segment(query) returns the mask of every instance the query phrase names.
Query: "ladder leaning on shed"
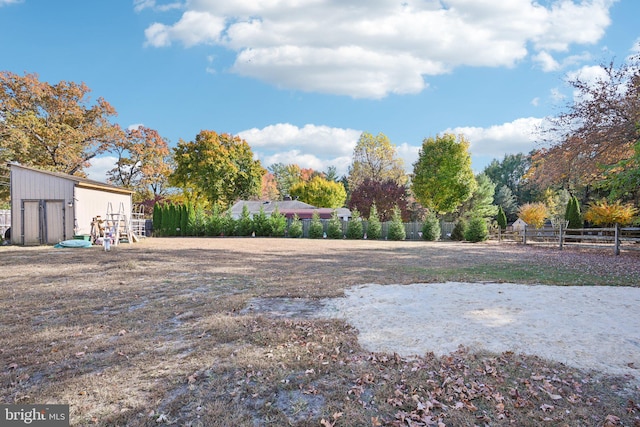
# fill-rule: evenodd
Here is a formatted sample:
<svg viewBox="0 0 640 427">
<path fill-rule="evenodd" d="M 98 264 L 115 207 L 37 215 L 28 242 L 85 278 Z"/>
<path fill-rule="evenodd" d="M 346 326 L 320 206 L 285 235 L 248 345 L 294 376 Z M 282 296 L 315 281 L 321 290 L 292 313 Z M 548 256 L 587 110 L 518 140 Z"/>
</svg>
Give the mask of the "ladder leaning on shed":
<svg viewBox="0 0 640 427">
<path fill-rule="evenodd" d="M 113 239 L 114 245 L 116 245 L 120 242 L 124 242 L 131 243 L 134 238 L 131 232 L 128 219 L 125 210 L 124 203 L 120 203 L 118 212 L 115 212 L 113 208 L 112 203 L 108 203 L 105 228 L 105 239 L 107 233 L 110 233 Z"/>
</svg>

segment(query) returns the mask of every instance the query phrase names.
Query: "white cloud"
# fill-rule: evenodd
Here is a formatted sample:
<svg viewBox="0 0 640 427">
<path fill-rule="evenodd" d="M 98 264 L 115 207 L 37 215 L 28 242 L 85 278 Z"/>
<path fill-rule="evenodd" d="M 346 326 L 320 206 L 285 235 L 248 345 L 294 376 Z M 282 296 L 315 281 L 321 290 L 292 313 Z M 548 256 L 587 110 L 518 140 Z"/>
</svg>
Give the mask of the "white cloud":
<svg viewBox="0 0 640 427">
<path fill-rule="evenodd" d="M 134 9 L 136 12 L 140 12 L 145 9 L 151 9 L 161 11 L 167 11 L 175 9 L 179 9 L 183 7 L 183 4 L 179 2 L 172 2 L 164 4 L 157 4 L 156 0 L 134 0 Z"/>
<path fill-rule="evenodd" d="M 147 39 L 147 45 L 158 47 L 165 47 L 171 45 L 172 40 L 180 40 L 187 48 L 199 44 L 213 44 L 218 42 L 221 34 L 225 27 L 225 18 L 215 16 L 206 12 L 192 11 L 188 11 L 183 14 L 181 19 L 174 26 L 169 26 L 158 23 L 153 24 L 145 30 L 145 35 Z"/>
<path fill-rule="evenodd" d="M 101 157 L 96 157 L 90 160 L 91 166 L 84 171 L 87 173 L 88 178 L 96 181 L 105 182 L 107 181 L 107 172 L 115 167 L 116 162 L 118 161 L 117 157 L 111 156 L 105 156 Z"/>
<path fill-rule="evenodd" d="M 533 57 L 534 62 L 539 63 L 543 71 L 548 72 L 556 71 L 560 69 L 561 65 L 546 51 L 542 51 Z"/>
<path fill-rule="evenodd" d="M 182 17 L 175 24 L 153 23 L 145 31 L 147 46 L 163 47 L 177 42 L 187 46 L 206 44 L 220 46 L 236 53 L 235 62 L 230 68 L 233 72 L 261 80 L 280 87 L 365 98 L 381 98 L 390 94 L 418 93 L 426 88 L 425 77 L 449 72 L 459 66 L 512 67 L 531 53 L 545 71 L 557 70 L 565 61 L 551 55 L 566 52 L 572 44 L 588 45 L 599 41 L 610 22 L 609 9 L 615 0 L 593 0 L 577 2 L 570 0 L 551 0 L 546 7 L 533 0 L 490 1 L 468 0 L 377 0 L 365 2 L 328 0 L 241 0 L 230 2 L 211 0 L 187 0 Z M 155 0 L 139 0 L 134 4 L 137 9 L 157 7 Z"/>
<path fill-rule="evenodd" d="M 320 171 L 326 171 L 329 166 L 335 166 L 339 175 L 346 175 L 351 164 L 353 151 L 362 132 L 358 130 L 327 127 L 308 124 L 301 128 L 287 123 L 281 123 L 260 129 L 254 128 L 237 134 L 248 143 L 265 168 L 275 163 L 296 164 L 303 168 L 310 168 Z M 517 119 L 511 122 L 487 127 L 459 127 L 443 130 L 440 134 L 446 133 L 463 134 L 470 142 L 470 152 L 474 168 L 478 172 L 493 158 L 501 159 L 507 154 L 527 153 L 537 147 L 536 143 L 541 140 L 539 131 L 545 126 L 545 119 L 530 117 Z M 404 162 L 406 172 L 411 173 L 418 157 L 422 141 L 397 143 L 397 154 Z"/>
<path fill-rule="evenodd" d="M 330 166 L 335 166 L 339 175 L 346 174 L 351 161 L 351 156 L 362 131 L 358 130 L 335 128 L 310 124 L 300 127 L 286 123 L 280 123 L 260 129 L 254 128 L 238 133 L 238 136 L 247 141 L 265 168 L 275 163 L 296 164 L 303 168 L 312 168 L 323 172 Z"/>
<path fill-rule="evenodd" d="M 556 88 L 552 88 L 550 92 L 550 94 L 551 98 L 554 103 L 559 103 L 565 100 L 566 96 L 562 93 L 560 89 Z"/>
<path fill-rule="evenodd" d="M 472 156 L 497 158 L 501 158 L 506 154 L 527 153 L 535 148 L 536 141 L 540 140 L 539 135 L 539 131 L 544 125 L 544 119 L 531 117 L 527 118 L 520 118 L 510 122 L 485 128 L 477 127 L 460 127 L 449 129 L 443 132 L 457 134 L 463 134 L 470 142 L 470 152 Z"/>
<path fill-rule="evenodd" d="M 0 0 L 0 7 L 7 5 L 15 4 L 23 2 L 25 0 Z"/>
</svg>

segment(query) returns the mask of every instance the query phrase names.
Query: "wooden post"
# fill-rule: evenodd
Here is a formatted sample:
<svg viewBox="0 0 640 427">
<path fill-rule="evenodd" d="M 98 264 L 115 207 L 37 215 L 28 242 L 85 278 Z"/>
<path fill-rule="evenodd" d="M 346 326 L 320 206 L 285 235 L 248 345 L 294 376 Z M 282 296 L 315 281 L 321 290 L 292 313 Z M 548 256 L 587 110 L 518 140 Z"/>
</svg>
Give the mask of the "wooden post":
<svg viewBox="0 0 640 427">
<path fill-rule="evenodd" d="M 562 221 L 560 221 L 559 226 L 559 249 L 562 250 L 563 250 L 563 225 Z"/>
<path fill-rule="evenodd" d="M 525 224 L 523 228 L 523 244 L 526 245 L 527 241 L 527 225 Z"/>
<path fill-rule="evenodd" d="M 619 230 L 619 224 L 617 223 L 615 224 L 614 239 L 614 255 L 618 256 L 619 254 L 620 256 L 620 249 Z"/>
</svg>

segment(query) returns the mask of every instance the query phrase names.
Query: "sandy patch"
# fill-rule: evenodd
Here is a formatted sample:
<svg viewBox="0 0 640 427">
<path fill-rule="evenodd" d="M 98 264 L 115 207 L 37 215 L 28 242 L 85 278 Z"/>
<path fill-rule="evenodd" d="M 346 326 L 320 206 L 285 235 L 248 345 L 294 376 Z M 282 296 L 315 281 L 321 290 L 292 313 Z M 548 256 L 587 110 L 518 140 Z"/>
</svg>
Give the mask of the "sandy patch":
<svg viewBox="0 0 640 427">
<path fill-rule="evenodd" d="M 364 285 L 348 289 L 345 297 L 327 300 L 318 314 L 324 317 L 342 318 L 359 330 L 359 341 L 365 349 L 375 352 L 395 352 L 403 356 L 420 355 L 430 352 L 441 355 L 455 351 L 460 344 L 475 350 L 486 350 L 494 352 L 512 351 L 535 355 L 582 369 L 591 369 L 615 375 L 630 375 L 640 382 L 640 288 L 602 287 L 571 287 L 501 284 L 444 283 L 439 284 L 387 285 Z"/>
</svg>

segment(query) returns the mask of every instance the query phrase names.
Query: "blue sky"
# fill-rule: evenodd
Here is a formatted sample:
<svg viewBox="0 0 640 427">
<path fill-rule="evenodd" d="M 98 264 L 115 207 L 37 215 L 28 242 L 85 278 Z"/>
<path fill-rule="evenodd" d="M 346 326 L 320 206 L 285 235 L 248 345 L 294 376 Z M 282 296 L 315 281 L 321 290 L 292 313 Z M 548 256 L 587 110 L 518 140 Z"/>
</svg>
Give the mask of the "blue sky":
<svg viewBox="0 0 640 427">
<path fill-rule="evenodd" d="M 588 79 L 598 75 L 600 63 L 619 62 L 640 49 L 640 2 L 633 0 L 236 0 L 227 2 L 218 0 L 57 0 L 0 0 L 0 69 L 18 73 L 37 73 L 42 81 L 53 83 L 63 80 L 87 83 L 93 99 L 103 97 L 119 111 L 116 120 L 123 127 L 142 125 L 155 129 L 174 146 L 180 139 L 191 141 L 203 128 L 244 137 L 265 168 L 278 161 L 323 171 L 332 165 L 345 175 L 358 137 L 363 131 L 387 134 L 410 172 L 424 138 L 447 132 L 462 133 L 471 141 L 472 167 L 479 173 L 492 158 L 501 159 L 507 153 L 527 152 L 537 146 L 536 130 L 546 117 L 563 111 L 573 95 L 565 79 L 577 73 Z M 106 155 L 93 162 L 89 177 L 102 180 L 114 159 Z"/>
</svg>

